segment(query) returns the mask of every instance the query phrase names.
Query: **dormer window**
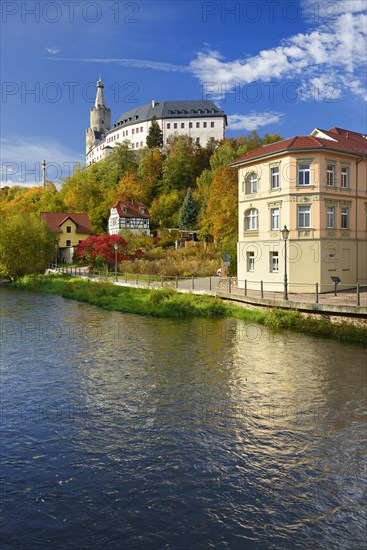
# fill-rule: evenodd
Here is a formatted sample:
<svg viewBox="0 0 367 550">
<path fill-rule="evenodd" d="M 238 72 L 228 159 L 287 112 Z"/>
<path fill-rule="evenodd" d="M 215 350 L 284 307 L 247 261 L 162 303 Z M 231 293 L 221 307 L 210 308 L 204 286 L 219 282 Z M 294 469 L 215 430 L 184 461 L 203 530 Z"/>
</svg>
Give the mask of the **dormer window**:
<svg viewBox="0 0 367 550">
<path fill-rule="evenodd" d="M 146 213 L 145 212 L 145 209 L 144 208 L 140 208 L 141 215 L 142 214 Z"/>
<path fill-rule="evenodd" d="M 123 207 L 123 212 L 126 213 L 127 212 L 127 208 L 125 207 Z"/>
</svg>

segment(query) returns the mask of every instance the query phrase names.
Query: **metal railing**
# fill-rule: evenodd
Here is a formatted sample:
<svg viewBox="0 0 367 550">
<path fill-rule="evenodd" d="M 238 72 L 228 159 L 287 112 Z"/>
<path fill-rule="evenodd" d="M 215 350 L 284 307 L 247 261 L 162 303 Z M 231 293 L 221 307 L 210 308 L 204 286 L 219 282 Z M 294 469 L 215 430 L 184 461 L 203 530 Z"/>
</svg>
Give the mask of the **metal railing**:
<svg viewBox="0 0 367 550">
<path fill-rule="evenodd" d="M 172 288 L 184 292 L 191 292 L 215 294 L 219 292 L 244 297 L 253 297 L 274 300 L 284 300 L 284 291 L 282 282 L 238 280 L 234 277 L 221 277 L 217 276 L 199 277 L 190 276 L 186 277 L 140 274 L 118 273 L 117 278 L 115 272 L 99 271 L 81 267 L 60 267 L 50 264 L 47 269 L 72 276 L 83 277 L 92 280 L 107 281 L 126 286 L 157 289 L 162 288 Z M 362 281 L 354 285 L 327 283 L 321 285 L 317 283 L 289 283 L 288 302 L 306 302 L 320 304 L 325 303 L 341 305 L 367 306 L 367 281 Z"/>
</svg>

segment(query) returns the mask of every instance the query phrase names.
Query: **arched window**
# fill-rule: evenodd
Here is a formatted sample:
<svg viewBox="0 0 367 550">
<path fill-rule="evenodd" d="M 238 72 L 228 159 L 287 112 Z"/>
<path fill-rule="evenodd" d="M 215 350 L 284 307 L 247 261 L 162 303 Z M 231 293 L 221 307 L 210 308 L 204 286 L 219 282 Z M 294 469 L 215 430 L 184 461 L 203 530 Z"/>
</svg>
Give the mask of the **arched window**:
<svg viewBox="0 0 367 550">
<path fill-rule="evenodd" d="M 258 177 L 256 173 L 252 172 L 247 176 L 246 181 L 246 194 L 254 194 L 258 192 Z"/>
<path fill-rule="evenodd" d="M 251 231 L 258 230 L 258 210 L 253 208 L 252 209 L 248 209 L 245 213 L 245 230 L 247 231 Z"/>
</svg>

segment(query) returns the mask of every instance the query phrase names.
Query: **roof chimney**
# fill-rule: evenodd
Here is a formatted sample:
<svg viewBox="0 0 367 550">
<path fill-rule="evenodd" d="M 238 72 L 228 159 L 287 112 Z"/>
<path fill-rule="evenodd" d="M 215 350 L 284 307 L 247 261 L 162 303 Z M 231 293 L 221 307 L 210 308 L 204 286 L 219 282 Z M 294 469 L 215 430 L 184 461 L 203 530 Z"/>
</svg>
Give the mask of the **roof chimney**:
<svg viewBox="0 0 367 550">
<path fill-rule="evenodd" d="M 156 104 L 155 100 L 152 100 L 152 108 L 154 108 Z"/>
<path fill-rule="evenodd" d="M 349 132 L 347 132 L 345 137 L 347 138 L 345 139 L 349 139 Z"/>
</svg>

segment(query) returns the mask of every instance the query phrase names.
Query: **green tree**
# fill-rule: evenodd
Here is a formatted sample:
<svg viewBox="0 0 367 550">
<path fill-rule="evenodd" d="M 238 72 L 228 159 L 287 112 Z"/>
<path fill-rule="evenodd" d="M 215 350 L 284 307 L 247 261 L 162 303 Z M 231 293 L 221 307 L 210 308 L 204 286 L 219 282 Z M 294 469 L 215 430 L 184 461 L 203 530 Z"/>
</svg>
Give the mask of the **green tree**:
<svg viewBox="0 0 367 550">
<path fill-rule="evenodd" d="M 153 148 L 159 148 L 163 147 L 163 134 L 161 129 L 157 121 L 156 116 L 153 116 L 146 140 L 147 146 L 152 149 Z"/>
<path fill-rule="evenodd" d="M 17 214 L 9 216 L 5 219 L 0 220 L 0 276 L 5 276 L 14 279 L 20 276 L 28 274 L 39 273 L 45 271 L 47 263 L 53 261 L 55 257 L 55 249 L 58 238 L 57 234 L 50 232 L 44 220 L 32 214 Z"/>
<path fill-rule="evenodd" d="M 181 203 L 180 197 L 177 191 L 173 191 L 167 194 L 162 194 L 154 200 L 150 208 L 151 222 L 152 227 L 177 227 L 178 222 L 179 210 Z"/>
<path fill-rule="evenodd" d="M 188 230 L 196 228 L 197 222 L 198 211 L 198 207 L 197 203 L 192 194 L 191 187 L 187 191 L 180 213 L 179 228 Z"/>
<path fill-rule="evenodd" d="M 165 193 L 176 190 L 186 189 L 194 184 L 193 161 L 193 150 L 187 139 L 181 138 L 175 141 L 171 152 L 167 157 L 164 163 L 163 170 L 163 190 Z"/>
</svg>

